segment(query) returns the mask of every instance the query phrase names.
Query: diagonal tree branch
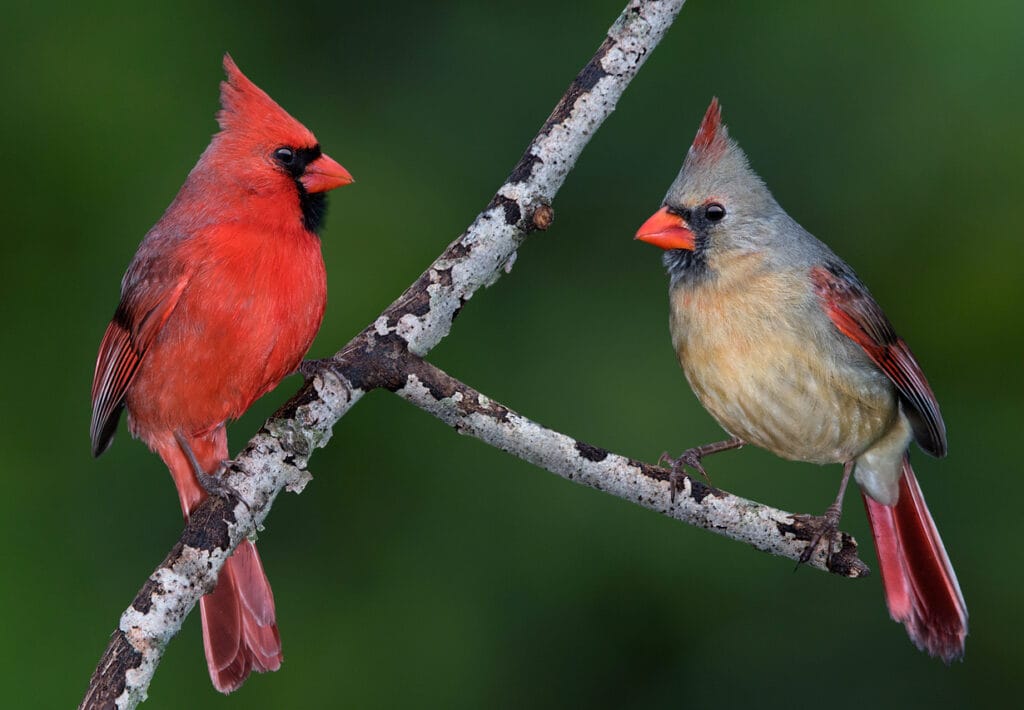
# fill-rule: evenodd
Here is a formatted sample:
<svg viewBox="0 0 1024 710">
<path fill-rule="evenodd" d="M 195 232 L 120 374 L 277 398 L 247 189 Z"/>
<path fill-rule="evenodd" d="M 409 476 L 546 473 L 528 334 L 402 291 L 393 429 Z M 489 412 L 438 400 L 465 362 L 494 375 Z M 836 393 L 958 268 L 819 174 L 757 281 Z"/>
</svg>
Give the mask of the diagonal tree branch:
<svg viewBox="0 0 1024 710">
<path fill-rule="evenodd" d="M 480 393 L 422 359 L 410 357 L 403 369 L 406 377 L 395 391 L 398 395 L 453 427 L 459 433 L 475 437 L 519 458 L 580 484 L 603 491 L 689 524 L 744 543 L 771 554 L 798 560 L 816 531 L 807 524 L 807 516 L 798 516 L 730 494 L 691 477 L 684 477 L 681 493 L 672 501 L 668 491 L 670 471 L 613 453 L 544 427 Z M 848 533 L 841 533 L 832 545 L 831 559 L 827 562 L 825 550 L 819 547 L 808 565 L 840 575 L 853 578 L 865 576 L 869 568 L 857 557 L 857 542 Z"/>
<path fill-rule="evenodd" d="M 553 219 L 550 204 L 590 138 L 615 107 L 624 90 L 675 19 L 685 0 L 631 0 L 589 63 L 579 73 L 508 178 L 482 213 L 390 307 L 332 358 L 303 366 L 308 382 L 249 442 L 226 474 L 226 482 L 238 495 L 229 499 L 210 497 L 193 512 L 177 544 L 151 575 L 124 614 L 90 682 L 80 708 L 133 708 L 143 700 L 164 650 L 200 597 L 214 588 L 220 568 L 240 541 L 260 528 L 281 489 L 299 492 L 310 478 L 305 469 L 312 451 L 327 444 L 334 426 L 367 391 L 386 387 L 457 428 L 558 474 L 771 552 L 796 559 L 809 536 L 800 519 L 686 478 L 684 493 L 675 505 L 668 505 L 667 471 L 609 453 L 544 428 L 490 400 L 420 359 L 447 335 L 458 312 L 479 288 L 493 283 L 514 264 L 517 249 L 531 231 L 547 228 Z M 856 557 L 856 543 L 845 533 L 840 536 L 831 571 L 858 577 L 868 570 Z M 825 569 L 822 553 L 809 564 Z"/>
</svg>

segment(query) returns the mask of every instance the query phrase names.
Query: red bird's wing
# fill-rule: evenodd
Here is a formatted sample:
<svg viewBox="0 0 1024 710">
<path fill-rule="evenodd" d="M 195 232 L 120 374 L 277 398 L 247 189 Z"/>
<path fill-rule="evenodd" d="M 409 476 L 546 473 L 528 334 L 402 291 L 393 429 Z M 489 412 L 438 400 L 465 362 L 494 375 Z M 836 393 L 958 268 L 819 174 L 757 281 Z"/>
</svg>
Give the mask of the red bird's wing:
<svg viewBox="0 0 1024 710">
<path fill-rule="evenodd" d="M 911 423 L 915 439 L 924 451 L 936 456 L 944 456 L 947 451 L 946 432 L 937 401 L 921 369 L 907 345 L 896 333 L 880 307 L 857 277 L 847 267 L 836 264 L 830 264 L 811 269 L 811 277 L 824 310 L 838 330 L 858 344 L 875 364 L 886 374 L 896 387 L 906 415 Z"/>
<path fill-rule="evenodd" d="M 99 456 L 110 444 L 122 410 L 126 393 L 148 348 L 174 309 L 188 281 L 189 273 L 180 273 L 178 277 L 165 280 L 135 277 L 130 269 L 119 306 L 102 339 L 97 359 L 92 388 L 92 417 L 90 428 L 93 456 Z"/>
</svg>

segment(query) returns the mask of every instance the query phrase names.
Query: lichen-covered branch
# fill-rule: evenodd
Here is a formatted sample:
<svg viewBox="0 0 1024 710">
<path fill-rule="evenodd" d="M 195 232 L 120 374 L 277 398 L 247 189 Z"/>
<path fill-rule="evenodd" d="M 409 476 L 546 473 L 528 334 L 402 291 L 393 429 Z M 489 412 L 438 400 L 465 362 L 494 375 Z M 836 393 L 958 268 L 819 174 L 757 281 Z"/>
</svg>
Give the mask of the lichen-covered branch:
<svg viewBox="0 0 1024 710">
<path fill-rule="evenodd" d="M 682 478 L 682 489 L 673 502 L 669 492 L 669 471 L 618 455 L 544 427 L 492 400 L 425 361 L 411 357 L 403 369 L 404 381 L 391 384 L 398 395 L 450 425 L 458 432 L 475 437 L 517 457 L 580 484 L 603 491 L 689 524 L 744 543 L 771 554 L 799 560 L 814 533 L 807 525 L 805 516 L 798 516 L 730 494 L 687 476 Z M 857 557 L 857 542 L 849 535 L 841 532 L 833 542 L 831 560 L 826 564 L 825 546 L 819 546 L 807 564 L 816 568 L 849 577 L 860 577 L 868 574 L 868 567 Z"/>
<path fill-rule="evenodd" d="M 512 267 L 518 247 L 531 231 L 547 228 L 553 218 L 550 204 L 590 138 L 615 107 L 624 90 L 675 19 L 685 0 L 631 0 L 589 63 L 579 73 L 508 178 L 486 208 L 398 300 L 323 367 L 308 368 L 308 384 L 268 422 L 239 455 L 225 479 L 241 500 L 211 497 L 193 511 L 179 542 L 146 582 L 122 618 L 90 682 L 80 708 L 133 708 L 144 698 L 163 651 L 201 595 L 212 589 L 223 562 L 241 539 L 255 532 L 266 516 L 275 497 L 283 488 L 301 489 L 308 476 L 304 467 L 313 450 L 325 444 L 333 426 L 366 391 L 401 380 L 398 366 L 410 352 L 422 356 L 446 336 L 457 313 L 480 287 L 491 284 Z"/>
<path fill-rule="evenodd" d="M 199 598 L 213 589 L 223 563 L 241 540 L 260 529 L 279 491 L 300 492 L 311 477 L 305 468 L 311 451 L 327 442 L 338 411 L 348 410 L 356 397 L 330 374 L 314 378 L 258 432 L 232 464 L 225 477 L 234 493 L 227 499 L 212 495 L 194 509 L 176 545 L 143 585 L 122 617 L 91 679 L 80 708 L 132 708 L 145 699 L 147 689 L 166 646 L 176 634 Z"/>
</svg>

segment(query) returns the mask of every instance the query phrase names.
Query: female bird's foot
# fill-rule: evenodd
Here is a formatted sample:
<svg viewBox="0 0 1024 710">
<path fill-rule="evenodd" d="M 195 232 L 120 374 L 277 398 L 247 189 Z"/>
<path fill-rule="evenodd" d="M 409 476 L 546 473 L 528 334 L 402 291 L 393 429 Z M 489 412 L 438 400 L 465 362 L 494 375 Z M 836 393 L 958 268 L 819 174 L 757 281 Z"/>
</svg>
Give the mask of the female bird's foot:
<svg viewBox="0 0 1024 710">
<path fill-rule="evenodd" d="M 836 499 L 826 510 L 822 516 L 802 516 L 810 529 L 814 530 L 814 534 L 798 560 L 798 566 L 809 561 L 820 543 L 825 538 L 828 542 L 825 563 L 826 567 L 831 570 L 831 562 L 833 550 L 833 541 L 837 532 L 841 516 L 843 500 L 847 486 L 855 465 L 853 461 L 849 461 L 844 464 L 844 472 Z"/>
<path fill-rule="evenodd" d="M 682 487 L 682 481 L 686 476 L 686 466 L 697 471 L 710 483 L 711 479 L 701 464 L 701 457 L 696 447 L 683 452 L 679 457 L 674 458 L 664 451 L 656 463 L 660 466 L 664 463 L 670 464 L 671 471 L 669 476 L 670 496 L 670 502 L 675 503 L 677 493 Z"/>
<path fill-rule="evenodd" d="M 671 472 L 669 478 L 671 503 L 675 502 L 677 492 L 681 487 L 682 480 L 686 475 L 685 471 L 687 467 L 700 473 L 707 482 L 711 483 L 710 477 L 702 465 L 702 457 L 723 451 L 739 448 L 746 443 L 740 439 L 734 436 L 731 439 L 691 448 L 685 451 L 679 457 L 672 459 L 667 452 L 662 454 L 658 461 L 659 466 L 664 462 L 671 464 Z"/>
<path fill-rule="evenodd" d="M 798 561 L 798 565 L 807 563 L 811 558 L 823 540 L 826 541 L 825 558 L 825 566 L 831 570 L 831 561 L 833 550 L 833 543 L 835 536 L 839 529 L 839 524 L 841 517 L 841 505 L 831 504 L 822 516 L 800 516 L 807 527 L 814 532 Z"/>
</svg>

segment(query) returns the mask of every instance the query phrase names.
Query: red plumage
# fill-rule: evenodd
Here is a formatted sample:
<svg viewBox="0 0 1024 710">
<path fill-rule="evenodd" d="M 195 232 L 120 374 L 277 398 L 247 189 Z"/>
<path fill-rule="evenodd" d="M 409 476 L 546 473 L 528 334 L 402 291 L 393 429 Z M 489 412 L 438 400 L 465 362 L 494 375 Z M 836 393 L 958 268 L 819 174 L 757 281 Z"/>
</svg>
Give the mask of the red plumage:
<svg viewBox="0 0 1024 710">
<path fill-rule="evenodd" d="M 221 86 L 220 131 L 213 138 L 167 211 L 143 240 L 123 279 L 120 303 L 101 343 L 92 387 L 93 415 L 90 431 L 94 456 L 109 447 L 122 408 L 128 409 L 130 431 L 160 455 L 172 474 L 185 516 L 206 497 L 185 448 L 189 448 L 202 472 L 215 475 L 228 455 L 225 426 L 298 366 L 320 327 L 326 303 L 326 277 L 317 234 L 324 212 L 324 192 L 352 181 L 346 170 L 321 152 L 315 137 L 242 74 L 227 54 L 223 62 L 228 78 Z M 250 671 L 277 670 L 282 660 L 272 593 L 253 545 L 246 540 L 224 566 L 215 591 L 201 599 L 205 647 L 211 678 L 219 691 L 229 692 L 240 686 Z"/>
</svg>

